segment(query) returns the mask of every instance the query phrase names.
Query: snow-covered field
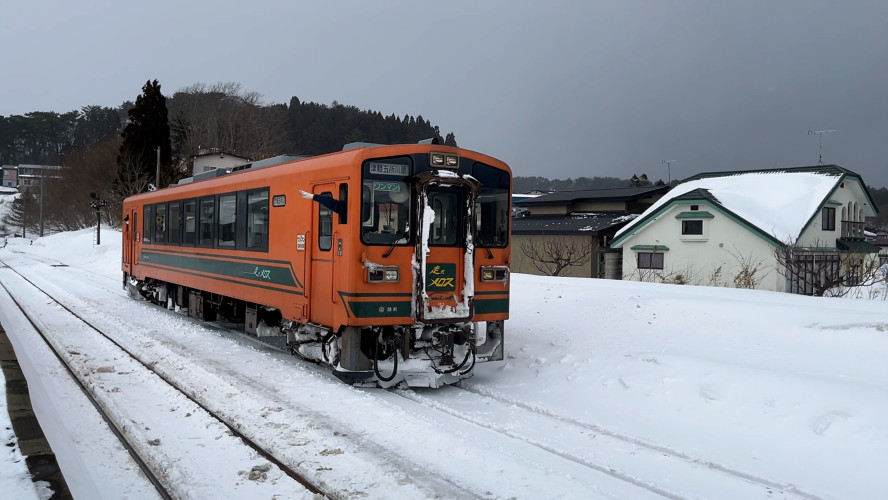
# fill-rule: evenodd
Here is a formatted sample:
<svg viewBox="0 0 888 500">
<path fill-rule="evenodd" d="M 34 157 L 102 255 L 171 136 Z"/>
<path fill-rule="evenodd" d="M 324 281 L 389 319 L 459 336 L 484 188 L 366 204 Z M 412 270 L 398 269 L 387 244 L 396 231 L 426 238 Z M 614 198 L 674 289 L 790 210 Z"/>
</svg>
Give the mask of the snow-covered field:
<svg viewBox="0 0 888 500">
<path fill-rule="evenodd" d="M 183 368 L 198 392 L 202 383 L 232 383 L 216 404 L 226 405 L 245 427 L 261 428 L 280 453 L 296 458 L 307 449 L 339 451 L 312 454 L 313 465 L 326 482 L 348 484 L 340 490 L 396 498 L 427 495 L 502 498 L 576 497 L 629 498 L 667 496 L 683 498 L 884 498 L 888 493 L 888 301 L 806 297 L 767 292 L 601 280 L 512 275 L 511 319 L 506 324 L 506 361 L 475 366 L 475 376 L 458 387 L 431 391 L 386 391 L 348 388 L 310 365 L 215 332 L 184 317 L 128 298 L 120 286 L 119 233 L 103 227 L 102 246 L 93 246 L 93 230 L 61 234 L 35 240 L 9 239 L 0 260 L 23 267 L 30 277 L 64 290 L 79 307 L 92 310 L 97 322 L 121 323 L 121 338 L 136 338 L 124 325 L 140 325 L 146 342 L 131 341 L 147 355 Z M 47 431 L 67 477 L 89 467 L 103 452 L 69 444 L 85 436 Z M 5 498 L 39 498 L 25 479 L 26 471 L 15 447 L 6 447 L 0 466 L 0 490 Z M 0 291 L 0 320 L 11 337 L 22 334 L 8 295 Z M 41 423 L 54 422 L 65 408 L 52 409 L 58 398 L 32 393 Z M 196 478 L 189 492 L 209 498 L 227 494 L 212 488 L 226 479 Z M 53 384 L 40 373 L 26 373 L 32 389 Z M 0 423 L 11 441 L 4 399 L 0 397 Z M 295 436 L 297 416 L 314 420 Z M 9 286 L 14 280 L 9 270 L 0 269 L 0 281 Z M 109 480 L 108 489 L 119 488 L 120 474 Z M 55 260 L 69 265 L 64 269 L 49 266 Z M 102 494 L 102 480 L 90 490 Z"/>
</svg>

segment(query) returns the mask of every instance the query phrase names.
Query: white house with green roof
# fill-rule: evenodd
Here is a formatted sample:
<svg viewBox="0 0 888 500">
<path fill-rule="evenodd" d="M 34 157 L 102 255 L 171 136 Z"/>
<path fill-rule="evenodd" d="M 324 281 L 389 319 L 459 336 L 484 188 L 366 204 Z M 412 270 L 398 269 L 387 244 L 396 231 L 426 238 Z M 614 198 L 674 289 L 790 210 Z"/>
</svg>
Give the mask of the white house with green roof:
<svg viewBox="0 0 888 500">
<path fill-rule="evenodd" d="M 618 231 L 610 245 L 612 249 L 622 249 L 622 279 L 742 287 L 816 295 L 830 273 L 842 274 L 845 281 L 852 281 L 857 273 L 880 249 L 864 240 L 864 217 L 877 215 L 877 209 L 862 179 L 858 174 L 836 165 L 758 170 L 703 173 L 687 179 L 670 191 L 637 218 Z"/>
</svg>

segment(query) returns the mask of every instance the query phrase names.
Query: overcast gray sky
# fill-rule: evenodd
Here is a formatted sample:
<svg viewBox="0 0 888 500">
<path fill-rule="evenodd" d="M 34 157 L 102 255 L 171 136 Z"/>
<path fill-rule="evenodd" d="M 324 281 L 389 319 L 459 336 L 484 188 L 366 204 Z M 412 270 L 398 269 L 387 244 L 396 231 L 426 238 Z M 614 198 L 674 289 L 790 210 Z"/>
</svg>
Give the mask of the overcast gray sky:
<svg viewBox="0 0 888 500">
<path fill-rule="evenodd" d="M 836 163 L 861 174 L 870 186 L 888 187 L 888 5 L 887 1 L 759 0 L 727 1 L 663 0 L 615 1 L 331 1 L 241 0 L 128 2 L 119 0 L 34 0 L 23 2 L 4 1 L 0 16 L 0 115 L 76 110 L 88 105 L 116 106 L 137 96 L 146 80 L 158 79 L 166 96 L 195 83 L 238 82 L 245 91 L 259 92 L 265 103 L 288 103 L 291 97 L 328 104 L 334 101 L 384 113 L 421 115 L 446 132 L 454 132 L 460 146 L 494 155 L 509 163 L 516 175 L 539 175 L 552 178 L 641 175 L 668 180 L 663 160 L 671 160 L 671 178 L 683 178 L 705 171 L 816 165 L 819 137 L 808 130 L 836 130 L 823 136 L 823 163 Z"/>
</svg>

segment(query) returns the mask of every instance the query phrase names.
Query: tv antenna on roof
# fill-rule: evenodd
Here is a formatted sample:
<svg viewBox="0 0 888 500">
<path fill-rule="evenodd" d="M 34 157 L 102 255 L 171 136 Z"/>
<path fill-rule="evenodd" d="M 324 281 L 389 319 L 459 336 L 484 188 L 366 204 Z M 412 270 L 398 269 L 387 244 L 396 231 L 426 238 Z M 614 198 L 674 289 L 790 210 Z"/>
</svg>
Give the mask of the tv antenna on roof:
<svg viewBox="0 0 888 500">
<path fill-rule="evenodd" d="M 823 165 L 822 158 L 822 135 L 837 131 L 835 130 L 823 130 L 817 131 L 813 130 L 809 130 L 807 135 L 818 135 L 819 139 L 819 156 L 818 165 Z"/>
<path fill-rule="evenodd" d="M 666 165 L 667 166 L 667 170 L 668 178 L 667 186 L 671 186 L 671 163 L 678 161 L 676 160 L 662 160 L 662 164 Z"/>
</svg>

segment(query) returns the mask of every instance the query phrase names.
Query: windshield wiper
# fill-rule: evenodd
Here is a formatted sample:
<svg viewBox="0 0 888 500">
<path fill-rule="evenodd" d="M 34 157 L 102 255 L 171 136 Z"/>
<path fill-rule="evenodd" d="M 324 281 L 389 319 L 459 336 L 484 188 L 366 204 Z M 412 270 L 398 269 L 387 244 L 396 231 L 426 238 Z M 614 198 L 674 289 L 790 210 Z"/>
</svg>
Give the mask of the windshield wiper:
<svg viewBox="0 0 888 500">
<path fill-rule="evenodd" d="M 395 247 L 398 240 L 394 240 L 392 243 L 391 247 L 382 255 L 383 258 L 387 258 L 393 251 Z"/>
<path fill-rule="evenodd" d="M 482 239 L 480 235 L 476 235 L 476 238 L 481 247 L 485 249 L 487 253 L 487 258 L 489 259 L 493 259 L 494 257 L 489 247 Z"/>
</svg>

